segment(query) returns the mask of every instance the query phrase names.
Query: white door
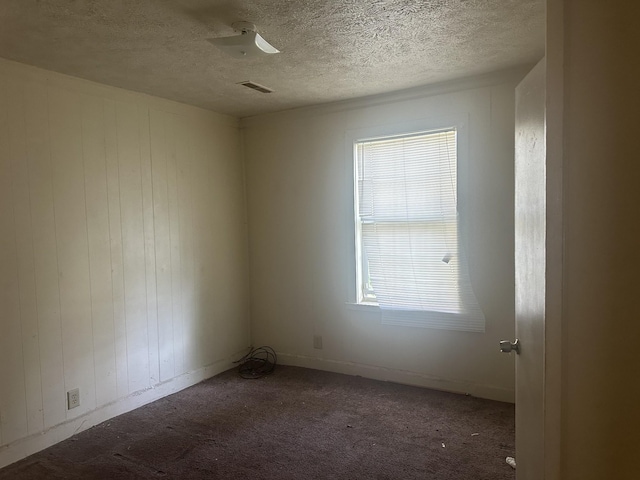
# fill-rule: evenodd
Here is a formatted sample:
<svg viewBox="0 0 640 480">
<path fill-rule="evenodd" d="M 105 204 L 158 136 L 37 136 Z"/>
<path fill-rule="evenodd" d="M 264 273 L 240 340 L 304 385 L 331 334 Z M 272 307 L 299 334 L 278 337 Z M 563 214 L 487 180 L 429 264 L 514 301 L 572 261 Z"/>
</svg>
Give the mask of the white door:
<svg viewBox="0 0 640 480">
<path fill-rule="evenodd" d="M 544 451 L 544 351 L 546 244 L 546 193 L 545 94 L 545 63 L 544 58 L 523 80 L 516 89 L 515 176 L 515 286 L 516 336 L 519 341 L 519 352 L 516 356 L 516 475 L 518 480 L 541 480 L 545 478 Z"/>
</svg>

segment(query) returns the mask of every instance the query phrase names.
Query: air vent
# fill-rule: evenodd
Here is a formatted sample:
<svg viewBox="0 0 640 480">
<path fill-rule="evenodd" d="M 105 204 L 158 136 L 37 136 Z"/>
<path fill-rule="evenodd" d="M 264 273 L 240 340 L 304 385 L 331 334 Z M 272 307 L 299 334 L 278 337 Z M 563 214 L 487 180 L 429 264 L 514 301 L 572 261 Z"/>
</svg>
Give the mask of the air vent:
<svg viewBox="0 0 640 480">
<path fill-rule="evenodd" d="M 253 89 L 262 93 L 271 93 L 274 91 L 264 86 L 251 81 L 243 81 L 245 82 L 240 82 L 239 85 L 242 85 L 249 88 Z"/>
</svg>

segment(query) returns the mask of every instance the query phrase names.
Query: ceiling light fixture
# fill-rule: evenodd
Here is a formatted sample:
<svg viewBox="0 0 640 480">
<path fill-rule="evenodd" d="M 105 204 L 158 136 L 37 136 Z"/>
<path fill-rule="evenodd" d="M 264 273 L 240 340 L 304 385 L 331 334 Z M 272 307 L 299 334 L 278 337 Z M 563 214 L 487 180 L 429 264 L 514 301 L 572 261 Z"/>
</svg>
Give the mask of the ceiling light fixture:
<svg viewBox="0 0 640 480">
<path fill-rule="evenodd" d="M 255 25 L 249 22 L 237 22 L 232 24 L 232 28 L 241 33 L 238 35 L 208 39 L 208 41 L 229 55 L 236 58 L 245 58 L 261 56 L 267 54 L 274 54 L 280 52 L 270 44 L 261 36 L 256 31 Z"/>
</svg>

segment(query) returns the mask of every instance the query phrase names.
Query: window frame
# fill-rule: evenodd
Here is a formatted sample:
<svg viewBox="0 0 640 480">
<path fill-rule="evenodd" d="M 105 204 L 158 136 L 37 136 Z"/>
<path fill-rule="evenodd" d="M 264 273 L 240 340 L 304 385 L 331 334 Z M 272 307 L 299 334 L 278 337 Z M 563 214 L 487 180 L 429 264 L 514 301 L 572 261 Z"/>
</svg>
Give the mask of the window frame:
<svg viewBox="0 0 640 480">
<path fill-rule="evenodd" d="M 459 219 L 458 226 L 458 233 L 459 241 L 463 242 L 467 232 L 466 224 L 467 218 L 465 213 L 467 184 L 469 134 L 468 129 L 468 114 L 447 115 L 388 125 L 380 125 L 348 130 L 345 136 L 346 158 L 349 172 L 348 177 L 350 185 L 348 189 L 350 210 L 349 215 L 349 231 L 351 232 L 349 256 L 350 260 L 348 297 L 347 304 L 359 309 L 381 311 L 374 295 L 367 295 L 363 288 L 364 261 L 362 252 L 360 227 L 358 218 L 357 177 L 357 168 L 356 145 L 360 142 L 402 135 L 407 135 L 452 129 L 456 129 L 457 177 L 456 191 L 457 197 L 457 207 Z M 426 312 L 435 316 L 442 315 L 452 315 L 439 312 Z"/>
</svg>

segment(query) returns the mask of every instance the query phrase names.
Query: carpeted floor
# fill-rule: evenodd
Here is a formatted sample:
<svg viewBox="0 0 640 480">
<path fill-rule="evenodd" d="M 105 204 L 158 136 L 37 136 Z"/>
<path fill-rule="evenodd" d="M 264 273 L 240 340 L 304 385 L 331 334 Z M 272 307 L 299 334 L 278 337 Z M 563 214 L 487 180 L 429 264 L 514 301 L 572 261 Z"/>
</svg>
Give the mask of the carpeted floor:
<svg viewBox="0 0 640 480">
<path fill-rule="evenodd" d="M 256 380 L 243 380 L 232 370 L 168 397 L 94 427 L 35 455 L 0 470 L 0 480 L 39 479 L 232 479 L 328 479 L 361 480 L 386 479 L 490 480 L 515 479 L 515 471 L 505 463 L 505 457 L 514 455 L 514 405 L 303 368 L 278 366 L 272 375 Z"/>
</svg>

